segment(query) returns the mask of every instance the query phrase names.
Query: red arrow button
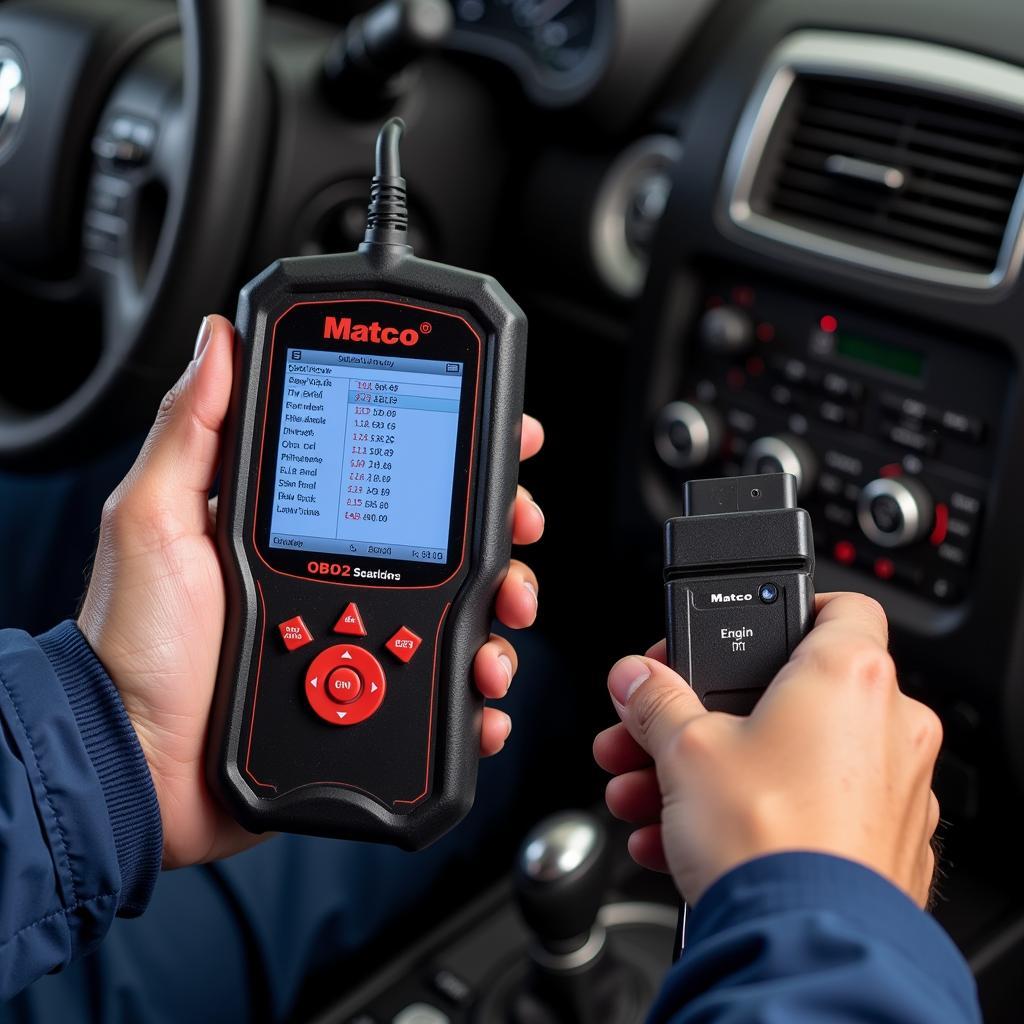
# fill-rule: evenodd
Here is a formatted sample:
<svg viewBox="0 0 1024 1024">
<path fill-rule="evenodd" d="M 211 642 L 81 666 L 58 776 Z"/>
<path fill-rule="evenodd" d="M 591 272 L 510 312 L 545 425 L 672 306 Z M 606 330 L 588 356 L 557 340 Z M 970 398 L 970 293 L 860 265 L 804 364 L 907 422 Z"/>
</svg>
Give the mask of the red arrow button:
<svg viewBox="0 0 1024 1024">
<path fill-rule="evenodd" d="M 367 633 L 357 605 L 353 602 L 347 606 L 333 628 L 334 632 L 339 634 L 364 637 Z"/>
</svg>

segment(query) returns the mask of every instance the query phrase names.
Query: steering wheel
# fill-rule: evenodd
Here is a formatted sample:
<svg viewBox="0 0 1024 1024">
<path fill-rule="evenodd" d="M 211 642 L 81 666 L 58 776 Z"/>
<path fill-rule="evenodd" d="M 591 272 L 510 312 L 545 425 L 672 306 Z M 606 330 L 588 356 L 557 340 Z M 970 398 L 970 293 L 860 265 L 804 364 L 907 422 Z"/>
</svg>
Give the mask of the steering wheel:
<svg viewBox="0 0 1024 1024">
<path fill-rule="evenodd" d="M 267 138 L 267 85 L 261 62 L 260 31 L 263 10 L 258 0 L 179 0 L 176 9 L 154 0 L 12 0 L 0 6 L 0 313 L 4 320 L 0 370 L 0 464 L 30 469 L 58 465 L 136 433 L 188 360 L 199 316 L 222 302 L 238 271 L 257 202 Z"/>
</svg>

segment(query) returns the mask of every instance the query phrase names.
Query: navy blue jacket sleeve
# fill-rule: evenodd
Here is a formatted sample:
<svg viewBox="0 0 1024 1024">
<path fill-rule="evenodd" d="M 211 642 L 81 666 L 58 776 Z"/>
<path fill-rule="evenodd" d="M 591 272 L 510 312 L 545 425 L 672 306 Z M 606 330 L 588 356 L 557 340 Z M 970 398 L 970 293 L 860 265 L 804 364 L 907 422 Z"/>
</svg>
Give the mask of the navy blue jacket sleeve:
<svg viewBox="0 0 1024 1024">
<path fill-rule="evenodd" d="M 714 883 L 690 914 L 686 951 L 673 970 L 652 1013 L 651 1021 L 678 1024 L 753 1024 L 784 1021 L 788 1024 L 861 1024 L 982 1024 L 974 982 L 966 963 L 941 927 L 880 875 L 852 862 L 821 854 L 795 853 L 769 856 L 742 865 Z"/>
<path fill-rule="evenodd" d="M 0 631 L 0 899 L 0 1001 L 8 999 L 38 977 L 58 969 L 94 947 L 106 932 L 114 916 L 140 914 L 147 904 L 161 864 L 162 844 L 159 810 L 146 760 L 113 684 L 74 624 L 67 622 L 37 639 L 15 630 Z"/>
</svg>

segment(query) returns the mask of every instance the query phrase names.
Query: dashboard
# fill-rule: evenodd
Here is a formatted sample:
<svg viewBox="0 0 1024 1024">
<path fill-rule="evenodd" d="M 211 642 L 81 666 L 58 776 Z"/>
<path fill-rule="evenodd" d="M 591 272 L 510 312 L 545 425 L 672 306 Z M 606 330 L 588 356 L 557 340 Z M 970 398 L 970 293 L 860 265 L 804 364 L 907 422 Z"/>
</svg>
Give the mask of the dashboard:
<svg viewBox="0 0 1024 1024">
<path fill-rule="evenodd" d="M 615 36 L 615 0 L 459 0 L 455 5 L 456 28 L 451 41 L 451 46 L 505 61 L 520 77 L 529 95 L 540 103 L 556 105 L 568 103 L 585 94 L 607 67 Z"/>
<path fill-rule="evenodd" d="M 996 0 L 981 3 L 987 17 L 974 20 L 950 5 L 822 2 L 811 11 L 797 0 L 775 0 L 748 9 L 685 106 L 669 202 L 657 230 L 647 279 L 630 336 L 629 394 L 642 395 L 641 412 L 627 419 L 618 472 L 626 484 L 618 518 L 624 563 L 647 560 L 639 575 L 650 580 L 659 570 L 647 551 L 655 525 L 682 510 L 681 485 L 689 478 L 783 470 L 795 474 L 815 525 L 818 589 L 865 591 L 886 606 L 903 687 L 938 709 L 946 727 L 943 812 L 953 819 L 979 821 L 1012 777 L 1015 794 L 1023 782 L 1024 550 L 1018 542 L 1024 407 L 1019 389 L 1024 348 L 1019 330 L 1024 201 L 1024 10 Z"/>
</svg>

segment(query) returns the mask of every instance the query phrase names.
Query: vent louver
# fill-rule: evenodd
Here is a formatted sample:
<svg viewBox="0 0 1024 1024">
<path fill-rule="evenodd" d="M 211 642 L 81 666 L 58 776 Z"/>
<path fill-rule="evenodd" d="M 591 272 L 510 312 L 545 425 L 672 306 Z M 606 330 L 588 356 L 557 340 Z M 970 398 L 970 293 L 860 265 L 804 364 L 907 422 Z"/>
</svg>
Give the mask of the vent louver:
<svg viewBox="0 0 1024 1024">
<path fill-rule="evenodd" d="M 988 274 L 997 268 L 1024 173 L 1024 118 L 958 98 L 942 97 L 913 89 L 824 76 L 798 75 L 772 132 L 752 190 L 752 208 L 761 216 L 858 247 L 951 270 Z"/>
</svg>

